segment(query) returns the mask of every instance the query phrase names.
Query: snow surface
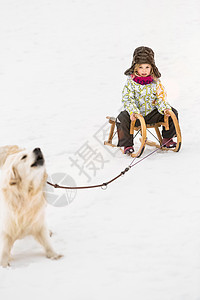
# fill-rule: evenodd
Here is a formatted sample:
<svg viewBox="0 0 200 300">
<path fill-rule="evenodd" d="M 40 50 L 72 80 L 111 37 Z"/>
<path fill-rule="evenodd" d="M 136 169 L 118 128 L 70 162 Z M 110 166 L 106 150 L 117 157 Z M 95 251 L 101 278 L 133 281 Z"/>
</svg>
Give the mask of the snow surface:
<svg viewBox="0 0 200 300">
<path fill-rule="evenodd" d="M 71 204 L 60 208 L 48 205 L 47 210 L 47 218 L 49 226 L 55 233 L 52 239 L 55 249 L 64 255 L 63 259 L 56 261 L 47 260 L 40 246 L 30 237 L 15 243 L 13 250 L 14 259 L 10 268 L 4 269 L 0 268 L 0 300 L 23 299 L 117 300 L 126 299 L 149 300 L 200 300 L 200 229 L 199 156 L 200 146 L 199 123 L 199 85 L 200 43 L 199 39 L 200 21 L 199 17 L 200 5 L 199 0 L 162 0 L 141 1 L 129 0 L 120 1 L 94 0 L 0 0 L 0 89 L 1 109 L 0 114 L 1 136 L 1 145 L 16 144 L 28 148 L 41 147 L 45 155 L 48 174 L 59 172 L 69 174 L 78 185 L 102 183 L 117 175 L 130 163 L 131 159 L 112 149 L 103 146 L 103 136 L 101 143 L 96 138 L 97 134 L 105 125 L 107 115 L 116 116 L 121 106 L 121 92 L 126 79 L 123 73 L 131 64 L 133 50 L 137 47 L 143 45 L 153 48 L 156 56 L 156 63 L 162 74 L 162 81 L 168 92 L 168 100 L 179 112 L 183 141 L 183 146 L 179 153 L 159 151 L 136 166 L 123 177 L 112 183 L 105 192 L 100 189 L 79 191 Z M 97 155 L 91 153 L 81 172 L 72 162 L 72 158 L 82 167 L 80 151 L 89 145 Z M 146 147 L 144 155 L 149 154 L 154 148 Z"/>
</svg>

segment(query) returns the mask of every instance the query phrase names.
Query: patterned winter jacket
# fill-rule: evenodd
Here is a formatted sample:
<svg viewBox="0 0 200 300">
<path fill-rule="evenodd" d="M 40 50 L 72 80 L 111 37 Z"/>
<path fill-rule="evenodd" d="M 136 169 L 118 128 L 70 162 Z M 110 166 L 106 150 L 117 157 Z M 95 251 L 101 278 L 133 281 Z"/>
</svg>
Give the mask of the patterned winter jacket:
<svg viewBox="0 0 200 300">
<path fill-rule="evenodd" d="M 164 109 L 171 109 L 171 107 L 166 100 L 167 95 L 164 87 L 159 79 L 149 84 L 143 85 L 136 82 L 129 75 L 127 81 L 124 87 L 122 94 L 122 101 L 124 105 L 125 110 L 131 115 L 133 113 L 139 113 L 145 116 L 151 112 L 156 108 L 158 109 L 159 113 L 164 114 Z"/>
</svg>

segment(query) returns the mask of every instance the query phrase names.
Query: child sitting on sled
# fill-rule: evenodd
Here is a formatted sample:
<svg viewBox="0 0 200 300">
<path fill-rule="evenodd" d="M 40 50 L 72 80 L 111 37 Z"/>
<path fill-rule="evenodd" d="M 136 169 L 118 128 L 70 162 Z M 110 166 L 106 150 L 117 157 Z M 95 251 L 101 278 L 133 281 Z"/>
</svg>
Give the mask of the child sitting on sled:
<svg viewBox="0 0 200 300">
<path fill-rule="evenodd" d="M 130 127 L 131 121 L 136 121 L 135 126 L 139 125 L 139 121 L 135 119 L 135 114 L 141 114 L 144 118 L 146 124 L 153 124 L 164 121 L 164 115 L 168 115 L 169 110 L 173 110 L 178 120 L 178 113 L 166 100 L 166 93 L 164 87 L 161 83 L 160 79 L 161 75 L 155 64 L 153 49 L 143 46 L 135 49 L 133 56 L 132 66 L 123 73 L 128 76 L 127 81 L 124 87 L 122 100 L 125 110 L 119 114 L 116 121 L 118 136 L 118 147 L 124 147 L 124 154 L 130 154 L 134 152 L 133 143 L 133 135 L 130 134 Z M 163 136 L 162 144 L 168 148 L 175 148 L 176 144 L 172 139 L 175 134 L 175 128 L 171 117 L 169 117 L 169 130 L 162 129 L 162 138 Z"/>
</svg>

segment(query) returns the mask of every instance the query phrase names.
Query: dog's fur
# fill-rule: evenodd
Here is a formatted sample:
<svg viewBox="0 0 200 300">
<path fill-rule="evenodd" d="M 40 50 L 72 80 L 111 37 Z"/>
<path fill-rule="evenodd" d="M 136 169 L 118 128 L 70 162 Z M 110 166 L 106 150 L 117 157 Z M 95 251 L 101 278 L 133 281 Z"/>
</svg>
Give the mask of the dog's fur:
<svg viewBox="0 0 200 300">
<path fill-rule="evenodd" d="M 0 235 L 1 239 L 0 244 L 1 248 L 0 255 L 0 265 L 4 267 L 9 266 L 10 255 L 11 249 L 15 241 L 29 235 L 31 235 L 44 247 L 47 257 L 53 259 L 57 259 L 61 257 L 61 255 L 57 254 L 53 249 L 50 241 L 49 232 L 46 226 L 44 217 L 45 207 L 45 200 L 44 187 L 47 177 L 43 156 L 41 151 L 38 147 L 32 151 L 27 151 L 16 146 L 5 146 L 0 148 L 0 166 L 2 169 L 1 173 L 0 192 Z"/>
</svg>

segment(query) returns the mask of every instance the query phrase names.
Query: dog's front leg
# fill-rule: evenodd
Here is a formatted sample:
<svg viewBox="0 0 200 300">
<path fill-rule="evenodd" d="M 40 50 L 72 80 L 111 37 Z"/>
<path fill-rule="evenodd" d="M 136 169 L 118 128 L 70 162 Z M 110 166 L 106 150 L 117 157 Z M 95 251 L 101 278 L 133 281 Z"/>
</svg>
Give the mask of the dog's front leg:
<svg viewBox="0 0 200 300">
<path fill-rule="evenodd" d="M 9 266 L 9 262 L 11 249 L 14 243 L 14 242 L 8 234 L 3 233 L 1 236 L 2 238 L 2 243 L 0 257 L 0 265 L 3 267 L 7 267 Z"/>
<path fill-rule="evenodd" d="M 62 255 L 56 253 L 53 249 L 51 245 L 51 243 L 49 235 L 49 232 L 45 227 L 40 230 L 40 231 L 35 233 L 34 236 L 35 238 L 44 248 L 45 249 L 47 258 L 54 259 L 58 259 L 62 257 Z"/>
</svg>

